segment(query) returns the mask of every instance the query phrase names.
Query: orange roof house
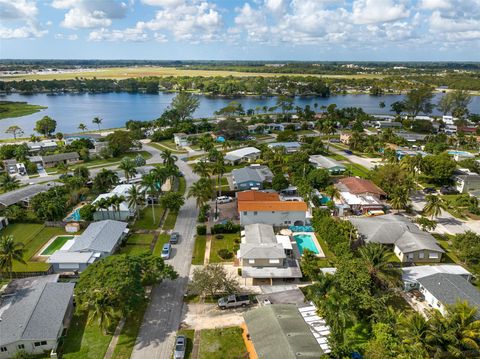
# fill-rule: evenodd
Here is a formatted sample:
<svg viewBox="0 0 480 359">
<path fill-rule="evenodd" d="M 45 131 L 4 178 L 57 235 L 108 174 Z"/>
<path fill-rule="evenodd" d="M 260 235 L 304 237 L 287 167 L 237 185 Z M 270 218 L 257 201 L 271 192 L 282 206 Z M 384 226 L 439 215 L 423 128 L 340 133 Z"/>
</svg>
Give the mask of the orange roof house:
<svg viewBox="0 0 480 359">
<path fill-rule="evenodd" d="M 347 191 L 354 194 L 373 195 L 379 197 L 385 197 L 386 193 L 380 188 L 375 184 L 372 181 L 355 177 L 346 177 L 348 178 L 343 178 L 338 181 L 338 186 Z"/>
</svg>

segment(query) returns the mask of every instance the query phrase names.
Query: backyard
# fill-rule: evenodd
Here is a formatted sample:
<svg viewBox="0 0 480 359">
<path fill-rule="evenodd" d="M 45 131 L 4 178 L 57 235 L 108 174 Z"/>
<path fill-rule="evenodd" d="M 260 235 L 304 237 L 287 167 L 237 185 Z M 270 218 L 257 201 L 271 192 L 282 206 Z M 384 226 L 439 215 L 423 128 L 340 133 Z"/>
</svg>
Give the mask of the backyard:
<svg viewBox="0 0 480 359">
<path fill-rule="evenodd" d="M 69 240 L 73 238 L 73 236 L 59 236 L 55 238 L 55 239 L 46 249 L 42 251 L 41 255 L 51 255 L 56 251 L 62 248 L 65 243 Z"/>
<path fill-rule="evenodd" d="M 210 256 L 210 263 L 228 262 L 232 262 L 234 257 L 236 253 L 235 252 L 234 247 L 238 247 L 239 244 L 235 243 L 235 239 L 240 243 L 240 233 L 234 233 L 232 234 L 226 234 L 216 235 L 212 236 Z M 218 255 L 218 251 L 222 249 L 226 249 L 232 254 L 230 258 L 223 259 Z M 223 238 L 215 238 L 218 236 Z"/>
</svg>

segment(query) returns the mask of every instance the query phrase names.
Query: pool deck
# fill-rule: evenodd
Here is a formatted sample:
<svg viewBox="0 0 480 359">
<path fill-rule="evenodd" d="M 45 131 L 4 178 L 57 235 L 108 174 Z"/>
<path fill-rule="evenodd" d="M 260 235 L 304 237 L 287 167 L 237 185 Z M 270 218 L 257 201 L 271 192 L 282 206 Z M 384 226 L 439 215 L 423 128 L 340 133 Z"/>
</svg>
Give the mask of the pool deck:
<svg viewBox="0 0 480 359">
<path fill-rule="evenodd" d="M 61 234 L 53 237 L 33 256 L 33 258 L 37 257 L 38 258 L 46 258 L 50 256 L 52 254 L 41 254 L 59 237 L 72 237 L 71 239 L 67 240 L 67 242 L 59 249 L 58 250 L 66 249 L 70 248 L 73 244 L 73 240 L 74 240 L 76 236 L 75 235 L 65 234 Z M 67 247 L 69 248 L 64 248 Z"/>
<path fill-rule="evenodd" d="M 292 235 L 293 239 L 295 235 L 309 235 L 313 239 L 313 243 L 314 243 L 318 251 L 318 254 L 315 255 L 320 258 L 324 258 L 326 257 L 324 252 L 319 243 L 314 232 L 294 232 Z M 298 245 L 297 243 L 297 247 L 298 249 Z"/>
</svg>

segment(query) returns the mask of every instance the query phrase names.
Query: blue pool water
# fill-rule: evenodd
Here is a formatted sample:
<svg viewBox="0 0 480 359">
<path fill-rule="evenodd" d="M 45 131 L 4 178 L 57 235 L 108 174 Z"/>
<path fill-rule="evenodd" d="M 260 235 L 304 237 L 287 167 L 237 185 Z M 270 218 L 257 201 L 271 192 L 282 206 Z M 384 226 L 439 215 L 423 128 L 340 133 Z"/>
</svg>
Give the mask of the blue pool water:
<svg viewBox="0 0 480 359">
<path fill-rule="evenodd" d="M 466 157 L 470 157 L 471 158 L 476 157 L 473 154 L 465 151 L 451 150 L 447 152 L 449 153 L 447 154 L 454 155 L 458 155 Z"/>
<path fill-rule="evenodd" d="M 311 251 L 316 254 L 320 254 L 315 244 L 311 235 L 309 234 L 298 234 L 293 236 L 297 244 L 299 251 L 302 256 L 304 249 L 307 249 Z"/>
<path fill-rule="evenodd" d="M 78 208 L 74 210 L 69 216 L 64 219 L 67 221 L 77 221 L 81 220 L 80 213 Z"/>
<path fill-rule="evenodd" d="M 313 227 L 311 226 L 289 226 L 289 229 L 293 232 L 314 232 Z"/>
</svg>

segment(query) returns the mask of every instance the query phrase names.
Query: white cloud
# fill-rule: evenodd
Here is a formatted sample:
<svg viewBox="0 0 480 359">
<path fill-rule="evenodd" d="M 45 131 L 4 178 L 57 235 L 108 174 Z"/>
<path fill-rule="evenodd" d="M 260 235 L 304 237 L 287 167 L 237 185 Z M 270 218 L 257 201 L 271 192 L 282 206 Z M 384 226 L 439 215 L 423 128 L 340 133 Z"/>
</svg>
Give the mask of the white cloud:
<svg viewBox="0 0 480 359">
<path fill-rule="evenodd" d="M 141 2 L 147 5 L 153 6 L 170 7 L 183 5 L 186 2 L 183 0 L 141 0 Z"/>
<path fill-rule="evenodd" d="M 125 18 L 128 6 L 125 2 L 112 0 L 98 0 L 94 1 L 90 0 L 54 0 L 51 4 L 53 8 L 69 10 L 64 14 L 64 19 L 61 24 L 63 27 L 75 29 L 80 28 L 92 28 L 107 27 L 111 25 L 113 19 L 120 19 Z"/>
<path fill-rule="evenodd" d="M 67 40 L 74 41 L 78 39 L 78 35 L 76 34 L 72 34 L 68 35 L 66 34 L 58 33 L 54 35 L 55 39 L 63 40 Z"/>
<path fill-rule="evenodd" d="M 452 7 L 452 3 L 448 0 L 423 0 L 420 5 L 420 8 L 425 9 L 431 10 L 438 9 L 448 9 Z"/>
<path fill-rule="evenodd" d="M 17 0 L 13 1 L 9 0 L 0 0 L 0 38 L 8 39 L 23 38 L 33 38 L 40 37 L 47 33 L 47 31 L 42 30 L 37 20 L 38 10 L 36 2 L 32 0 Z M 6 26 L 8 23 L 9 27 Z"/>
<path fill-rule="evenodd" d="M 390 22 L 408 17 L 410 12 L 402 3 L 397 4 L 392 0 L 356 0 L 353 4 L 353 10 L 352 19 L 355 24 L 369 24 Z"/>
<path fill-rule="evenodd" d="M 114 42 L 118 41 L 123 42 L 143 42 L 149 40 L 148 34 L 144 33 L 142 29 L 136 28 L 127 28 L 123 30 L 111 30 L 104 28 L 90 32 L 89 37 L 89 41 L 110 41 Z"/>
</svg>

